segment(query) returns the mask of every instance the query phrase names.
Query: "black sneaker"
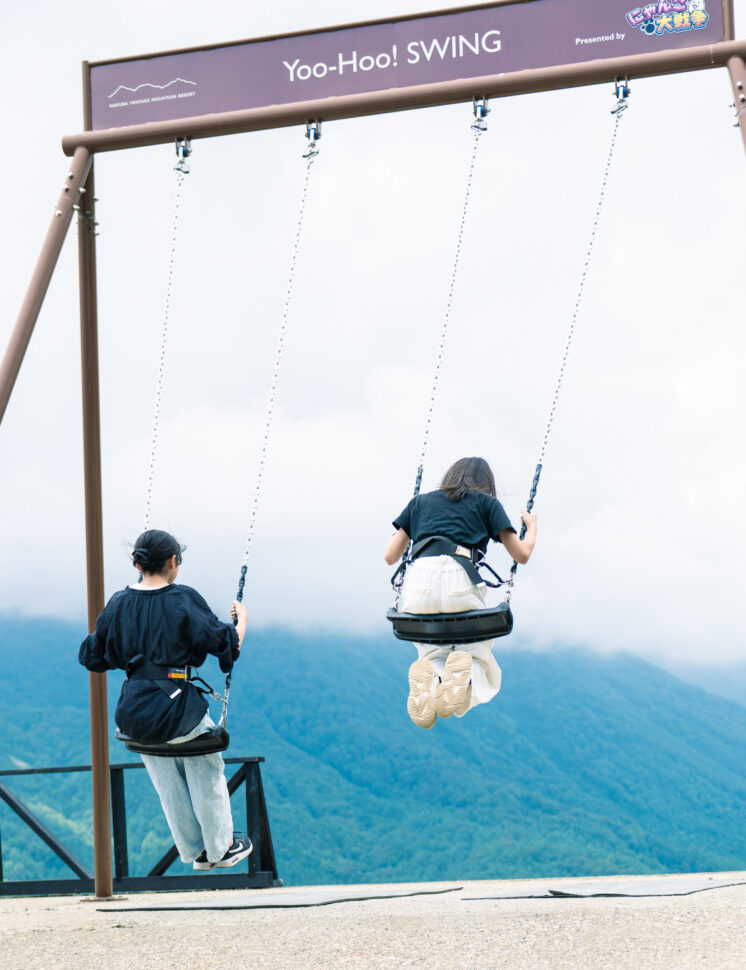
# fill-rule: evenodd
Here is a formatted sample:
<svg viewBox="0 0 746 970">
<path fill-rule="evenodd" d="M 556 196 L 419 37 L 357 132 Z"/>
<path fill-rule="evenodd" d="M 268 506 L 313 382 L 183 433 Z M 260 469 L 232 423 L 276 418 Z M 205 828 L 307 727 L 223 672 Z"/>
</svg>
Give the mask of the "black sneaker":
<svg viewBox="0 0 746 970">
<path fill-rule="evenodd" d="M 206 852 L 204 849 L 193 863 L 193 869 L 198 870 L 209 870 L 215 867 L 216 863 L 207 860 Z"/>
<path fill-rule="evenodd" d="M 253 846 L 250 839 L 246 837 L 240 836 L 235 838 L 233 843 L 222 859 L 214 864 L 216 867 L 223 868 L 232 867 L 245 858 L 253 851 Z"/>
</svg>

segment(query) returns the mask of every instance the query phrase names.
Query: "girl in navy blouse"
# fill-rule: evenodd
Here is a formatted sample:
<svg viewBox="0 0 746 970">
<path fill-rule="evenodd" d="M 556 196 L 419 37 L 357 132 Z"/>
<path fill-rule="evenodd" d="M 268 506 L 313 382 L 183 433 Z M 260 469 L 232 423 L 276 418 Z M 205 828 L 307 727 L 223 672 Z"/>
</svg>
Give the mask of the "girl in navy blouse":
<svg viewBox="0 0 746 970">
<path fill-rule="evenodd" d="M 149 530 L 138 536 L 132 557 L 141 581 L 114 594 L 98 618 L 95 631 L 82 642 L 78 661 L 94 673 L 119 668 L 128 672 L 115 713 L 116 724 L 124 734 L 144 744 L 170 742 L 178 752 L 178 745 L 206 732 L 213 724 L 203 695 L 185 679 L 168 679 L 168 668 L 200 667 L 209 653 L 217 658 L 223 672 L 231 671 L 246 631 L 246 609 L 235 600 L 231 609 L 233 624 L 219 621 L 197 590 L 175 583 L 184 549 L 173 536 L 160 530 Z M 181 859 L 199 869 L 233 866 L 253 850 L 248 838 L 235 838 L 222 756 L 216 753 L 185 757 L 141 756 L 157 791 Z M 145 676 L 129 678 L 139 667 Z"/>
</svg>

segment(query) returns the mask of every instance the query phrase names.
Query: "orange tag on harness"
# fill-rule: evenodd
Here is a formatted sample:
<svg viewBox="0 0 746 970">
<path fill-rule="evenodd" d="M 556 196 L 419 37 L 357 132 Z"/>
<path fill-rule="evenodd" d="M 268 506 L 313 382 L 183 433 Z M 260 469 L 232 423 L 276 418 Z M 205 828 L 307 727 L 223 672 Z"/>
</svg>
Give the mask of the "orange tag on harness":
<svg viewBox="0 0 746 970">
<path fill-rule="evenodd" d="M 184 668 L 169 668 L 168 675 L 168 679 L 187 679 L 187 675 Z"/>
</svg>

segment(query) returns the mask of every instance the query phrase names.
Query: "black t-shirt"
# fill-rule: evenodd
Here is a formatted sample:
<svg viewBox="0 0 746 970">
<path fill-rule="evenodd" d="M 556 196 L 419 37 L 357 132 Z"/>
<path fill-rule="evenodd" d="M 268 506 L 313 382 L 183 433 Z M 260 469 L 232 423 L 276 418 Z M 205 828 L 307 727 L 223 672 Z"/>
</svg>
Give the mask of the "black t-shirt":
<svg viewBox="0 0 746 970">
<path fill-rule="evenodd" d="M 200 666 L 209 654 L 217 657 L 221 670 L 229 672 L 238 655 L 238 637 L 234 625 L 219 621 L 200 594 L 189 586 L 172 584 L 155 590 L 126 588 L 112 596 L 97 620 L 95 631 L 84 640 L 79 651 L 79 662 L 89 670 L 98 672 L 125 667 L 139 654 L 157 665 L 176 667 Z M 124 733 L 144 743 L 159 743 L 187 733 L 197 725 L 207 711 L 206 700 L 193 686 L 182 681 L 171 681 L 176 696 L 165 693 L 152 679 L 125 680 L 115 714 L 116 723 Z"/>
<path fill-rule="evenodd" d="M 395 529 L 403 529 L 415 543 L 422 539 L 436 535 L 445 536 L 462 545 L 479 549 L 485 554 L 489 538 L 499 542 L 499 533 L 506 529 L 515 531 L 501 503 L 493 497 L 480 491 L 469 491 L 458 501 L 451 500 L 444 491 L 439 489 L 413 498 L 393 524 Z"/>
</svg>

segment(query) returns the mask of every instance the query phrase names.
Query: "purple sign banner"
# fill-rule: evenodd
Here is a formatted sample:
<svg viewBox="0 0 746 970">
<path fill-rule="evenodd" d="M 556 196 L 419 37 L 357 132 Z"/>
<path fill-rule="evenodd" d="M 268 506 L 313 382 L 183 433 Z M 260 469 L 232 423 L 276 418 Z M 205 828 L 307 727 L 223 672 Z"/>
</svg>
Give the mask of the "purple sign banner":
<svg viewBox="0 0 746 970">
<path fill-rule="evenodd" d="M 92 127 L 99 130 L 225 112 L 326 99 L 332 97 L 508 73 L 663 50 L 707 45 L 725 40 L 721 0 L 659 0 L 638 6 L 634 0 L 532 0 L 513 4 L 501 4 L 382 23 L 372 23 L 209 48 L 92 65 L 90 70 Z"/>
</svg>

